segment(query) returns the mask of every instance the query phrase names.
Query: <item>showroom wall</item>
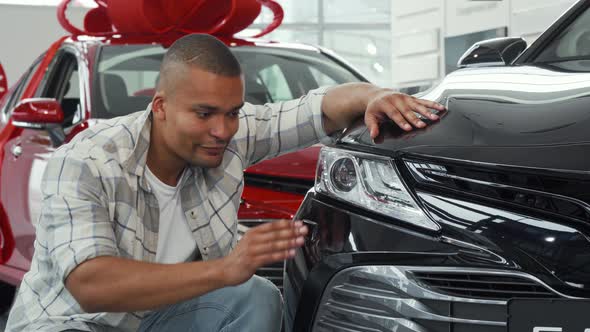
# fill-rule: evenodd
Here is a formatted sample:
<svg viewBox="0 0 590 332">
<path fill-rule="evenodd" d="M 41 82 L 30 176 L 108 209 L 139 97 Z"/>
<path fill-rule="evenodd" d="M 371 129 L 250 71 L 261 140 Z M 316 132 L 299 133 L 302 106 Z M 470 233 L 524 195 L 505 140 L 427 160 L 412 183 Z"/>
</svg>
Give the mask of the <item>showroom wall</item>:
<svg viewBox="0 0 590 332">
<path fill-rule="evenodd" d="M 576 0 L 480 0 L 476 1 L 456 0 L 278 0 L 286 10 L 283 26 L 266 38 L 292 42 L 299 42 L 321 45 L 332 49 L 360 70 L 372 81 L 384 86 L 390 86 L 412 92 L 422 90 L 440 80 L 447 73 L 455 69 L 456 60 L 474 41 L 505 35 L 522 36 L 530 42 L 534 40 L 541 32 Z M 3 3 L 22 3 L 17 0 L 0 0 L 0 37 L 6 46 L 0 47 L 0 61 L 5 67 L 9 81 L 13 83 L 34 59 L 64 32 L 57 22 L 55 6 L 26 6 Z M 264 12 L 251 28 L 242 35 L 251 35 L 273 19 L 269 10 Z M 74 22 L 81 22 L 85 9 L 76 7 L 69 10 L 69 15 Z M 30 3 L 57 2 L 59 0 L 26 0 Z"/>
<path fill-rule="evenodd" d="M 30 6 L 6 4 L 0 4 L 0 40 L 3 44 L 0 48 L 0 62 L 4 67 L 9 84 L 16 82 L 20 76 L 36 58 L 48 48 L 50 44 L 62 36 L 66 33 L 56 20 L 56 6 Z M 78 7 L 67 10 L 73 23 L 81 23 L 86 9 Z"/>
<path fill-rule="evenodd" d="M 382 85 L 391 85 L 391 22 L 392 0 L 279 0 L 285 11 L 285 17 L 283 25 L 277 31 L 270 34 L 267 38 L 285 41 L 311 43 L 329 48 L 349 61 L 372 81 Z M 273 19 L 270 11 L 265 10 L 249 31 L 244 31 L 245 35 L 257 31 Z"/>
<path fill-rule="evenodd" d="M 392 5 L 395 9 L 392 15 L 391 33 L 392 39 L 392 57 L 391 61 L 392 73 L 392 86 L 397 87 L 426 87 L 444 75 L 442 64 L 444 60 L 441 45 L 441 38 L 444 34 L 444 17 L 445 9 L 443 0 L 416 0 L 412 1 L 392 0 Z"/>
<path fill-rule="evenodd" d="M 465 50 L 478 40 L 506 36 L 523 36 L 529 43 L 533 41 L 562 13 L 577 0 L 514 0 L 492 1 L 442 0 L 392 0 L 391 33 L 392 37 L 391 82 L 393 86 L 411 92 L 422 90 L 438 81 L 448 73 L 456 69 L 456 62 Z"/>
</svg>

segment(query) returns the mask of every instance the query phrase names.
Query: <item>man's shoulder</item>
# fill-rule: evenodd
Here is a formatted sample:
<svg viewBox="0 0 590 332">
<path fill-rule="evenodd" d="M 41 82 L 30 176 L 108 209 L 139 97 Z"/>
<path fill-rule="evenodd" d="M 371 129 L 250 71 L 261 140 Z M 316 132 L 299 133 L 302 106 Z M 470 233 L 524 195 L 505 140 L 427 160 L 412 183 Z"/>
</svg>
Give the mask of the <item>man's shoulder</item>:
<svg viewBox="0 0 590 332">
<path fill-rule="evenodd" d="M 139 112 L 128 115 L 106 120 L 99 120 L 87 129 L 76 135 L 73 140 L 59 148 L 53 155 L 58 158 L 67 156 L 84 158 L 89 157 L 94 160 L 101 160 L 106 161 L 113 158 L 121 163 L 125 153 L 133 149 L 139 135 L 138 122 L 143 112 Z"/>
</svg>

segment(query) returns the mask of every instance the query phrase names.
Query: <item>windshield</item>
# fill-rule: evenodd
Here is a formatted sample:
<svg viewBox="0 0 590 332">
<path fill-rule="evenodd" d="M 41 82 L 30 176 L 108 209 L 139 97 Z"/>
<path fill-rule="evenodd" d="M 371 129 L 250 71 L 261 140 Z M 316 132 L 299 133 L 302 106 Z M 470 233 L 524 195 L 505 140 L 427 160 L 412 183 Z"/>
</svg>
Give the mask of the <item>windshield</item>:
<svg viewBox="0 0 590 332">
<path fill-rule="evenodd" d="M 545 49 L 537 56 L 534 62 L 539 63 L 560 63 L 572 68 L 563 68 L 575 71 L 590 71 L 590 11 L 587 9 L 580 15 L 549 43 Z"/>
<path fill-rule="evenodd" d="M 322 54 L 306 50 L 265 47 L 248 47 L 232 47 L 233 52 L 241 63 L 245 78 L 245 101 L 256 104 L 263 104 L 267 102 L 276 102 L 298 98 L 310 90 L 321 86 L 360 81 L 361 77 Z M 144 110 L 154 94 L 161 61 L 166 50 L 160 46 L 146 45 L 127 45 L 123 46 L 104 46 L 100 53 L 93 85 L 93 118 L 109 118 Z"/>
</svg>

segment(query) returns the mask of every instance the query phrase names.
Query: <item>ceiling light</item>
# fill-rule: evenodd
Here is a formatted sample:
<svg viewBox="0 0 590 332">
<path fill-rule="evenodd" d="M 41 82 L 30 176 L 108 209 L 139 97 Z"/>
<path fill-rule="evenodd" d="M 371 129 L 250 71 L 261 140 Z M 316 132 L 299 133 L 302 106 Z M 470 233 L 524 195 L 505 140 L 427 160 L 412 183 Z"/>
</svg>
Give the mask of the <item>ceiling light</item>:
<svg viewBox="0 0 590 332">
<path fill-rule="evenodd" d="M 373 69 L 380 73 L 382 73 L 384 71 L 384 67 L 380 64 L 376 62 L 376 63 L 373 64 Z"/>
<path fill-rule="evenodd" d="M 375 44 L 371 43 L 370 43 L 368 44 L 367 45 L 367 52 L 371 55 L 376 55 L 377 53 L 377 48 Z"/>
</svg>

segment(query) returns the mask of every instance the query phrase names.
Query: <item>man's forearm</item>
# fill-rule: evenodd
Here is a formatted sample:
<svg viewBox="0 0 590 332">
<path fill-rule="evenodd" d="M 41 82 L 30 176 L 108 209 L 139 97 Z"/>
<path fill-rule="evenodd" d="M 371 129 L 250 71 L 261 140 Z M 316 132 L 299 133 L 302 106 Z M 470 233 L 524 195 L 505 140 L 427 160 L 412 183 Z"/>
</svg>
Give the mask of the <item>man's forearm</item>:
<svg viewBox="0 0 590 332">
<path fill-rule="evenodd" d="M 105 256 L 90 260 L 77 267 L 68 277 L 66 281 L 66 286 L 86 312 L 128 312 L 154 309 L 159 307 L 183 301 L 226 286 L 223 280 L 223 267 L 220 260 L 174 264 L 156 264 Z"/>
<path fill-rule="evenodd" d="M 385 91 L 392 92 L 392 90 L 382 89 L 371 84 L 367 83 L 347 83 L 329 89 L 322 102 L 322 107 L 324 130 L 329 134 L 347 127 L 354 121 L 363 115 L 367 107 L 368 102 L 377 95 Z"/>
</svg>

